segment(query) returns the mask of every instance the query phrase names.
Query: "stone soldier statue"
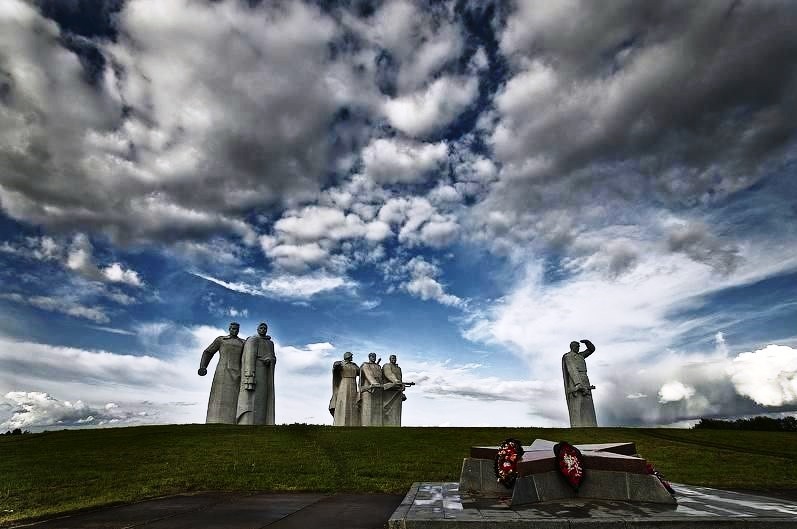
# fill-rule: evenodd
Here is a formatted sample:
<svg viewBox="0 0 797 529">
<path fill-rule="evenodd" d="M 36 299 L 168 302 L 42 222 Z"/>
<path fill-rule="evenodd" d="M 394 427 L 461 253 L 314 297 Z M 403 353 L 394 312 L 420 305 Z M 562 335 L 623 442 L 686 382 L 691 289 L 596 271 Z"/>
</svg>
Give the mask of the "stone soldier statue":
<svg viewBox="0 0 797 529">
<path fill-rule="evenodd" d="M 360 397 L 359 401 L 362 426 L 383 426 L 383 390 L 382 369 L 377 361 L 375 353 L 369 353 L 368 362 L 364 362 L 360 367 L 360 388 L 359 393 Z"/>
<path fill-rule="evenodd" d="M 402 379 L 402 371 L 396 362 L 397 358 L 396 355 L 390 355 L 389 362 L 382 367 L 383 387 L 383 410 L 384 408 L 383 423 L 384 426 L 401 426 L 402 404 L 406 399 L 405 393 L 405 387 L 415 385 L 411 382 L 404 383 Z"/>
<path fill-rule="evenodd" d="M 229 326 L 229 335 L 217 337 L 205 350 L 202 355 L 198 372 L 199 376 L 205 376 L 207 372 L 207 367 L 215 353 L 219 352 L 219 360 L 214 375 L 207 410 L 206 423 L 222 423 L 235 424 L 238 395 L 241 381 L 241 359 L 244 342 L 238 337 L 239 329 L 239 323 L 233 322 Z"/>
<path fill-rule="evenodd" d="M 329 405 L 329 410 L 333 417 L 333 426 L 360 426 L 360 421 L 359 411 L 357 407 L 358 394 L 357 379 L 359 368 L 352 360 L 353 356 L 352 352 L 347 352 L 343 355 L 344 360 L 333 362 L 333 393 Z"/>
<path fill-rule="evenodd" d="M 240 389 L 237 404 L 237 424 L 275 425 L 275 408 L 274 375 L 276 360 L 273 341 L 267 334 L 268 326 L 262 321 L 257 328 L 257 335 L 248 337 L 244 344 L 242 358 L 242 373 Z"/>
<path fill-rule="evenodd" d="M 591 390 L 596 388 L 589 383 L 585 359 L 595 351 L 595 346 L 587 339 L 580 341 L 586 345 L 586 351 L 579 351 L 580 346 L 579 342 L 574 341 L 570 343 L 570 351 L 562 357 L 562 366 L 565 392 L 571 427 L 596 427 L 597 423 Z"/>
</svg>

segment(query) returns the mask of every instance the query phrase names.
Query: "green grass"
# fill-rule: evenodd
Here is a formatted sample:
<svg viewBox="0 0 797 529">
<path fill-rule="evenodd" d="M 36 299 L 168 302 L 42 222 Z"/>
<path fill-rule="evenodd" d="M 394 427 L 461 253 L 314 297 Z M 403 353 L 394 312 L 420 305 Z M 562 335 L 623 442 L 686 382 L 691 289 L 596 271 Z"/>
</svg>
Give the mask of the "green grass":
<svg viewBox="0 0 797 529">
<path fill-rule="evenodd" d="M 672 481 L 705 486 L 759 490 L 797 487 L 797 433 L 777 432 L 602 428 L 594 429 L 480 428 L 337 428 L 322 426 L 239 427 L 226 425 L 173 425 L 107 429 L 76 430 L 0 437 L 0 524 L 123 502 L 128 502 L 174 493 L 203 490 L 262 491 L 370 492 L 405 493 L 413 481 L 458 481 L 462 459 L 472 445 L 496 445 L 509 436 L 528 443 L 537 438 L 576 443 L 634 441 L 638 450 Z"/>
</svg>

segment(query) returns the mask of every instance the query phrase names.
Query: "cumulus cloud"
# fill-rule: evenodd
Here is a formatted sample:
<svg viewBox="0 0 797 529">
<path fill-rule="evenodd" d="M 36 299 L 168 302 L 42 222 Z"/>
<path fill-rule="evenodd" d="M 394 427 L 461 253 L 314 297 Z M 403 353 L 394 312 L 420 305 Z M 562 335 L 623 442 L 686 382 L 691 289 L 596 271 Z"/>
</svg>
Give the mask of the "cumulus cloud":
<svg viewBox="0 0 797 529">
<path fill-rule="evenodd" d="M 412 246 L 422 244 L 436 248 L 440 248 L 448 245 L 455 241 L 459 234 L 460 228 L 455 215 L 440 213 L 437 209 L 428 199 L 421 197 L 399 197 L 388 200 L 379 210 L 378 218 L 386 223 L 399 226 L 398 237 L 399 242 Z"/>
<path fill-rule="evenodd" d="M 596 185 L 601 184 L 601 193 L 621 200 L 633 194 L 639 198 L 654 195 L 670 204 L 700 204 L 751 186 L 765 174 L 767 162 L 778 156 L 794 139 L 793 126 L 784 116 L 792 114 L 797 103 L 788 88 L 797 82 L 797 67 L 788 59 L 797 49 L 797 41 L 785 22 L 794 16 L 794 6 L 786 1 L 764 5 L 723 2 L 712 4 L 661 3 L 649 11 L 632 2 L 621 2 L 608 6 L 578 1 L 543 7 L 518 2 L 500 37 L 501 50 L 512 66 L 512 76 L 495 97 L 498 119 L 490 138 L 497 157 L 504 165 L 501 184 L 495 188 L 496 200 L 523 211 L 539 204 L 527 198 L 555 180 L 571 193 L 560 198 L 588 200 Z"/>
<path fill-rule="evenodd" d="M 440 130 L 455 120 L 460 113 L 473 103 L 478 93 L 478 80 L 474 78 L 441 77 L 424 89 L 413 93 L 388 100 L 384 105 L 384 111 L 391 125 L 397 129 L 411 136 L 421 137 Z"/>
<path fill-rule="evenodd" d="M 465 300 L 452 294 L 446 293 L 444 286 L 437 279 L 442 272 L 439 266 L 426 260 L 422 257 L 416 256 L 405 264 L 398 267 L 397 273 L 408 276 L 401 284 L 401 288 L 410 294 L 423 300 L 433 300 L 444 305 L 461 307 L 465 305 Z"/>
<path fill-rule="evenodd" d="M 785 346 L 771 344 L 760 350 L 741 353 L 734 358 L 728 369 L 731 380 L 739 394 L 749 397 L 757 403 L 766 406 L 778 406 L 797 403 L 797 349 Z"/>
<path fill-rule="evenodd" d="M 89 426 L 124 426 L 149 423 L 154 420 L 152 407 L 139 405 L 138 409 L 125 409 L 112 402 L 101 405 L 92 405 L 79 400 L 73 402 L 60 400 L 47 393 L 14 391 L 5 394 L 4 398 L 12 403 L 11 416 L 0 425 L 4 429 L 29 429 L 82 427 Z"/>
<path fill-rule="evenodd" d="M 59 263 L 67 269 L 75 272 L 88 279 L 113 283 L 122 283 L 137 287 L 144 285 L 139 273 L 118 262 L 114 262 L 106 266 L 100 267 L 95 262 L 93 246 L 87 234 L 77 233 L 68 245 L 60 243 L 50 236 L 34 237 L 28 237 L 16 244 L 6 241 L 0 247 L 0 251 L 22 257 L 43 261 L 54 261 Z"/>
<path fill-rule="evenodd" d="M 0 208 L 14 218 L 58 229 L 103 232 L 116 241 L 176 241 L 208 239 L 215 234 L 234 234 L 249 245 L 257 239 L 243 212 L 311 194 L 320 188 L 341 150 L 332 150 L 328 131 L 340 106 L 368 105 L 369 87 L 358 80 L 353 59 L 345 57 L 330 61 L 327 50 L 340 33 L 332 18 L 306 3 L 248 5 L 238 2 L 207 3 L 136 0 L 126 2 L 114 18 L 117 39 L 93 42 L 103 59 L 94 84 L 87 82 L 79 55 L 63 46 L 61 29 L 28 4 L 13 0 L 7 7 L 0 31 L 4 51 L 4 112 L 0 118 L 0 163 L 5 168 L 0 183 Z M 297 69 L 296 55 L 303 57 Z"/>
<path fill-rule="evenodd" d="M 413 142 L 406 140 L 381 138 L 374 140 L 364 148 L 362 154 L 365 174 L 375 182 L 388 184 L 393 183 L 415 183 L 420 182 L 428 178 L 432 172 L 438 170 L 447 161 L 448 149 L 446 142 L 439 142 L 434 144 Z"/>
<path fill-rule="evenodd" d="M 659 390 L 658 395 L 660 403 L 664 403 L 675 402 L 687 399 L 691 397 L 695 394 L 695 389 L 678 381 L 672 381 L 664 384 Z"/>
<path fill-rule="evenodd" d="M 344 15 L 345 23 L 367 42 L 371 43 L 375 48 L 376 75 L 378 84 L 386 92 L 406 92 L 416 90 L 439 72 L 449 63 L 459 57 L 464 47 L 463 35 L 452 6 L 441 4 L 423 5 L 407 0 L 392 0 L 386 2 L 370 16 L 363 20 L 348 14 Z"/>
</svg>

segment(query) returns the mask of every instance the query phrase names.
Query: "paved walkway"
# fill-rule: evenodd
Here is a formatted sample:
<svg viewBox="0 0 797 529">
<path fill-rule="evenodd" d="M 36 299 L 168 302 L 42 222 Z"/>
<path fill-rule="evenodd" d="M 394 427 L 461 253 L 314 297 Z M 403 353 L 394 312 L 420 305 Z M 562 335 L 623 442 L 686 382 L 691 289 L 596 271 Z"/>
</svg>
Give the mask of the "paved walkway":
<svg viewBox="0 0 797 529">
<path fill-rule="evenodd" d="M 364 494 L 355 495 L 341 494 L 331 495 L 300 493 L 280 494 L 258 493 L 218 493 L 207 492 L 173 496 L 52 519 L 15 527 L 27 527 L 31 529 L 130 529 L 143 527 L 149 529 L 299 529 L 382 529 L 402 499 L 402 495 Z"/>
</svg>

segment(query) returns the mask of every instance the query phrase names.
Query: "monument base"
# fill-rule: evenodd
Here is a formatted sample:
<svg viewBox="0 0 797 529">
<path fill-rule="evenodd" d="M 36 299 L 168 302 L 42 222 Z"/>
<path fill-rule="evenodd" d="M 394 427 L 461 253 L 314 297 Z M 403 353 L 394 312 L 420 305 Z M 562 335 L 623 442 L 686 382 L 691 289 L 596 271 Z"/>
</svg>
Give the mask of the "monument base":
<svg viewBox="0 0 797 529">
<path fill-rule="evenodd" d="M 600 470 L 585 470 L 584 482 L 577 492 L 567 485 L 557 471 L 550 471 L 519 477 L 511 490 L 496 482 L 492 460 L 464 458 L 460 480 L 459 490 L 486 497 L 509 497 L 509 505 L 515 505 L 571 498 L 583 498 L 675 504 L 676 500 L 654 475 Z"/>
<path fill-rule="evenodd" d="M 677 503 L 676 499 L 665 487 L 657 476 L 649 473 L 647 461 L 636 454 L 634 443 L 609 443 L 580 445 L 584 462 L 583 479 L 577 491 L 572 488 L 560 473 L 553 448 L 555 443 L 537 438 L 526 450 L 517 464 L 518 477 L 511 489 L 498 482 L 495 471 L 495 459 L 498 449 L 494 447 L 472 447 L 470 457 L 463 460 L 459 490 L 477 496 L 488 498 L 506 498 L 511 506 L 573 498 L 596 499 L 669 504 Z"/>
<path fill-rule="evenodd" d="M 712 528 L 733 529 L 793 529 L 797 524 L 797 504 L 788 501 L 702 487 L 673 484 L 679 500 L 678 504 L 670 504 L 591 499 L 580 497 L 527 504 L 523 506 L 511 505 L 507 498 L 477 496 L 460 490 L 458 483 L 414 483 L 405 498 L 390 518 L 388 524 L 389 529 L 506 529 L 552 529 L 580 527 L 586 529 L 593 527 L 604 529 L 694 529 Z"/>
</svg>

